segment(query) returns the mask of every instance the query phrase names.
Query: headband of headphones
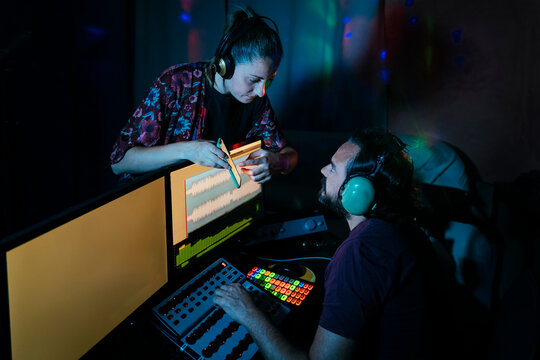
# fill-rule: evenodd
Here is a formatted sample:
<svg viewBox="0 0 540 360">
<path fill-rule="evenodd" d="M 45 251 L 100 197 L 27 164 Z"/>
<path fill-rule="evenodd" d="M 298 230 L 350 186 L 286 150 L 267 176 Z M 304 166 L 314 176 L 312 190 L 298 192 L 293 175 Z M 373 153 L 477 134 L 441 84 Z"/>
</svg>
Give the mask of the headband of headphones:
<svg viewBox="0 0 540 360">
<path fill-rule="evenodd" d="M 278 34 L 278 28 L 275 22 L 270 18 L 263 16 L 255 15 L 248 18 L 231 27 L 224 35 L 217 48 L 215 54 L 216 70 L 224 79 L 230 79 L 234 73 L 234 61 L 230 55 L 230 51 L 232 47 L 246 32 L 254 27 L 262 24 L 266 24 L 263 19 L 270 21 L 274 27 L 274 31 Z"/>
</svg>

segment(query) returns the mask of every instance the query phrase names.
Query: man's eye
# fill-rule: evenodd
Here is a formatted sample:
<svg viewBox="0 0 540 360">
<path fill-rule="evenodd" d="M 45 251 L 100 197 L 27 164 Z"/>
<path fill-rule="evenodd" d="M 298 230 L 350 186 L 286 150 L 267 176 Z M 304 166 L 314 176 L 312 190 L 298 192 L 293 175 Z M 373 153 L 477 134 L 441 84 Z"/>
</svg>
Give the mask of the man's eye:
<svg viewBox="0 0 540 360">
<path fill-rule="evenodd" d="M 255 84 L 259 82 L 261 80 L 259 79 L 252 79 L 250 80 L 251 84 Z"/>
</svg>

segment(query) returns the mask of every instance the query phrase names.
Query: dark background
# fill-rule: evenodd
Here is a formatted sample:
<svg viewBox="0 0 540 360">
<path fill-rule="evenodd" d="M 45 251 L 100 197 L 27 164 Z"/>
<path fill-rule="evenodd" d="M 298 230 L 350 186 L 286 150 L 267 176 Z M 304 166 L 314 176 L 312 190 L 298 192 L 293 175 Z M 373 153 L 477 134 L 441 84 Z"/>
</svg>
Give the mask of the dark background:
<svg viewBox="0 0 540 360">
<path fill-rule="evenodd" d="M 491 183 L 512 181 L 522 174 L 540 167 L 539 123 L 540 65 L 538 61 L 540 32 L 536 24 L 540 15 L 538 2 L 523 0 L 511 4 L 501 1 L 460 0 L 449 2 L 415 1 L 331 1 L 208 1 L 189 0 L 173 1 L 56 1 L 46 2 L 23 0 L 3 4 L 0 19 L 0 101 L 2 132 L 2 237 L 117 187 L 117 180 L 110 170 L 108 157 L 119 130 L 134 110 L 155 76 L 172 64 L 208 59 L 212 56 L 223 27 L 226 13 L 234 10 L 236 5 L 249 5 L 262 14 L 272 17 L 278 25 L 285 49 L 285 56 L 269 95 L 288 138 L 299 152 L 300 162 L 295 172 L 287 177 L 279 177 L 266 187 L 270 207 L 298 210 L 313 207 L 320 178 L 319 171 L 339 144 L 356 128 L 371 125 L 386 126 L 397 133 L 447 141 L 469 156 L 484 180 Z"/>
</svg>

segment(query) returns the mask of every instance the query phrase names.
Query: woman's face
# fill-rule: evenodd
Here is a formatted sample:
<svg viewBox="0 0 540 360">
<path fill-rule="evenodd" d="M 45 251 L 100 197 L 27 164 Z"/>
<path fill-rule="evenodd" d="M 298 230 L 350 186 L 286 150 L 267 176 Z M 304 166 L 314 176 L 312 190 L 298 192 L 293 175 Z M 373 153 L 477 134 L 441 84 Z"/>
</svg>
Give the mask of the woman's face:
<svg viewBox="0 0 540 360">
<path fill-rule="evenodd" d="M 263 97 L 266 93 L 267 82 L 272 80 L 277 72 L 273 62 L 270 58 L 260 58 L 248 63 L 242 63 L 236 64 L 234 73 L 231 79 L 226 79 L 224 83 L 225 89 L 225 93 L 229 93 L 240 102 L 246 104 L 251 102 L 257 97 Z"/>
</svg>

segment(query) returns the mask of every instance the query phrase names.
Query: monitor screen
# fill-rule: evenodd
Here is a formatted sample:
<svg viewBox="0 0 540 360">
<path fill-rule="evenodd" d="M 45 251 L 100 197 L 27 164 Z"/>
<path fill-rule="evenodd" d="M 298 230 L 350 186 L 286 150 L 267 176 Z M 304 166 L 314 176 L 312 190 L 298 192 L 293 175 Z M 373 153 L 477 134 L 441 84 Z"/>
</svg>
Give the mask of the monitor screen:
<svg viewBox="0 0 540 360">
<path fill-rule="evenodd" d="M 8 293 L 9 328 L 11 343 L 11 354 L 13 359 L 72 359 L 81 357 L 124 320 L 167 282 L 166 209 L 165 178 L 161 177 L 134 190 L 21 244 L 6 252 L 6 261 Z"/>
<path fill-rule="evenodd" d="M 237 188 L 229 170 L 205 167 L 195 164 L 171 172 L 170 176 L 171 184 L 172 236 L 174 246 L 175 266 L 181 268 L 198 258 L 252 224 L 262 213 L 262 186 L 249 178 L 244 172 L 240 171 L 241 177 L 241 187 Z M 230 151 L 231 158 L 235 164 L 241 162 L 251 153 L 261 148 L 261 142 L 257 141 L 252 143 L 237 147 Z"/>
</svg>

